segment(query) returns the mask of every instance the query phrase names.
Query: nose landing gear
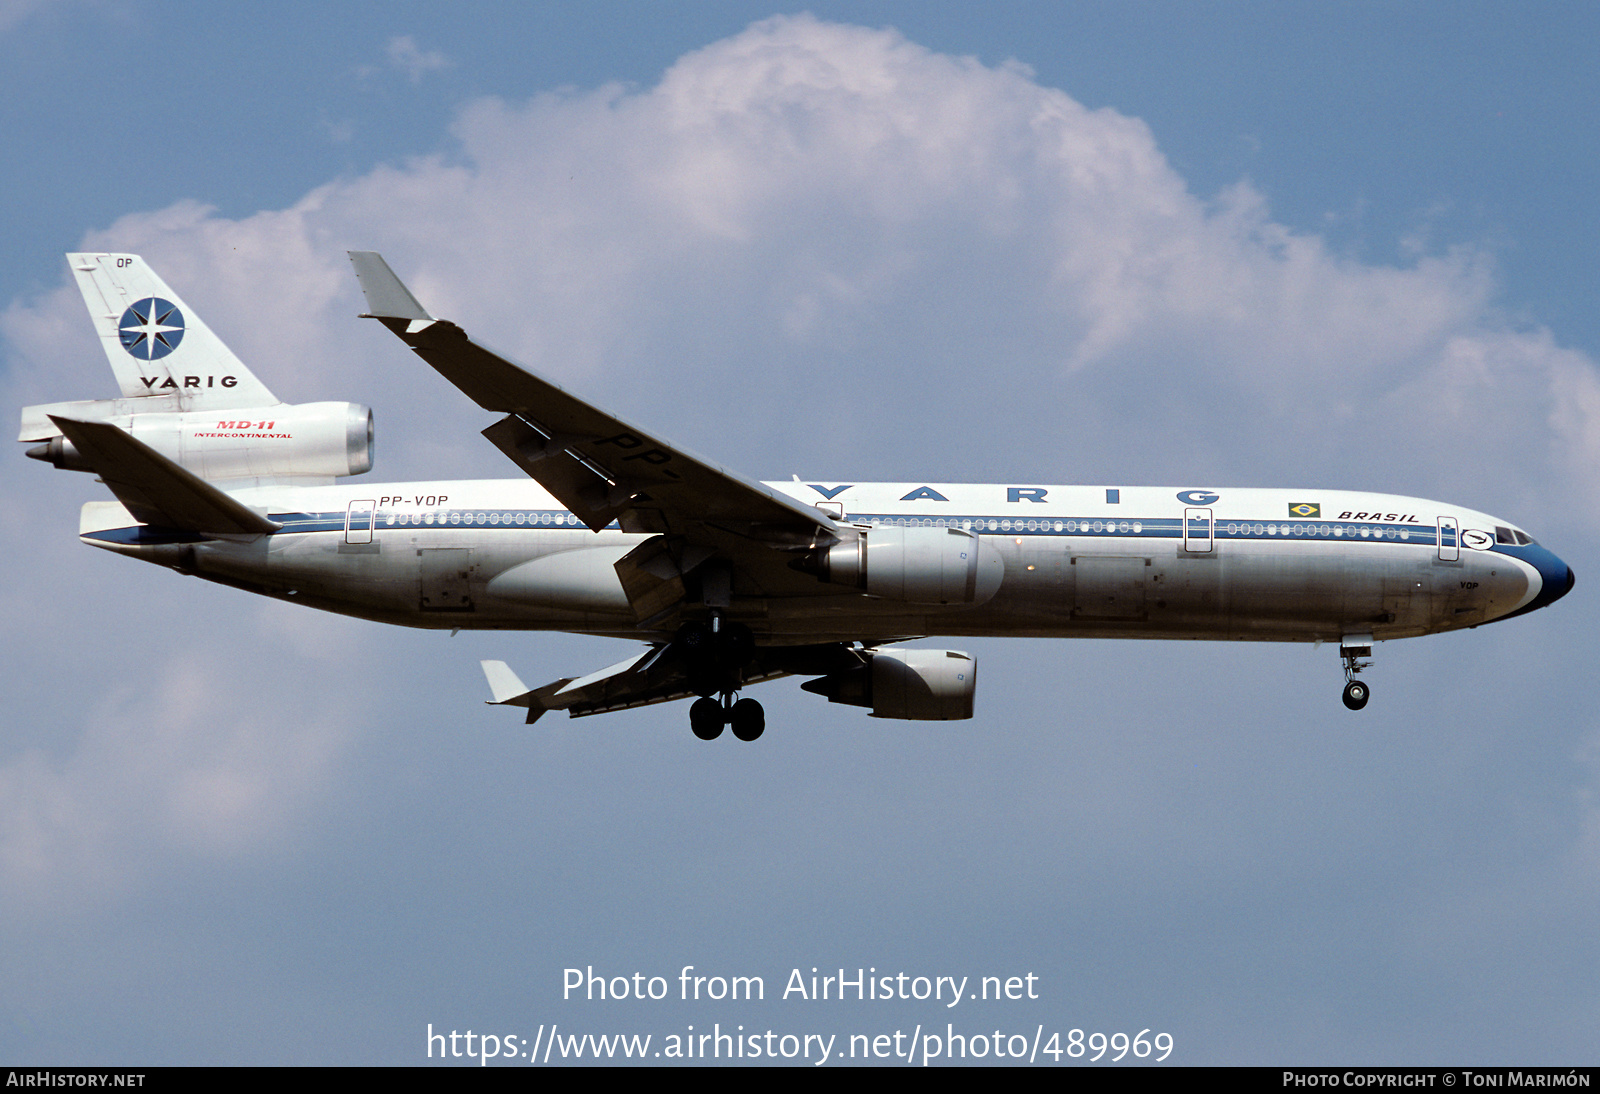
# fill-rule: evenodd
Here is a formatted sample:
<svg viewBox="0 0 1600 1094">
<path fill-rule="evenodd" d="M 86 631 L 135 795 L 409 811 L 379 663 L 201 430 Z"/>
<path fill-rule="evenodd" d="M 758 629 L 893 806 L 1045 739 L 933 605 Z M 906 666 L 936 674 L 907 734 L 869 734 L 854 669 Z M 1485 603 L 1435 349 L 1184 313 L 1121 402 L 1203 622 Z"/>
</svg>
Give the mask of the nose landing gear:
<svg viewBox="0 0 1600 1094">
<path fill-rule="evenodd" d="M 1370 696 L 1370 692 L 1366 684 L 1356 680 L 1350 680 L 1345 686 L 1342 697 L 1344 705 L 1350 710 L 1360 710 L 1366 705 Z"/>
<path fill-rule="evenodd" d="M 1344 663 L 1346 682 L 1342 697 L 1344 705 L 1352 711 L 1364 709 L 1370 697 L 1370 688 L 1364 683 L 1356 679 L 1356 674 L 1372 666 L 1372 636 L 1367 634 L 1343 636 L 1340 651 Z"/>
</svg>

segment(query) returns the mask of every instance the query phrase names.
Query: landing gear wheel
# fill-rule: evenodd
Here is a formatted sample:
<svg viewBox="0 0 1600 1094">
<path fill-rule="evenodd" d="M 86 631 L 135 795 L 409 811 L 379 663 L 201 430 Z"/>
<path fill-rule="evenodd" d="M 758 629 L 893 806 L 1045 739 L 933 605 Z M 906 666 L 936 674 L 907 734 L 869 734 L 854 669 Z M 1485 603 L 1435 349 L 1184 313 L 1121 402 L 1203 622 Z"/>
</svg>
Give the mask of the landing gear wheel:
<svg viewBox="0 0 1600 1094">
<path fill-rule="evenodd" d="M 729 719 L 734 736 L 742 741 L 754 741 L 761 736 L 765 729 L 764 711 L 760 703 L 755 699 L 745 698 L 737 701 L 731 708 Z"/>
<path fill-rule="evenodd" d="M 1343 703 L 1349 710 L 1359 710 L 1365 707 L 1370 697 L 1370 689 L 1363 683 L 1353 679 L 1345 687 L 1343 693 Z"/>
<path fill-rule="evenodd" d="M 690 712 L 691 727 L 695 736 L 702 740 L 709 741 L 718 738 L 721 734 L 725 724 L 722 706 L 716 699 L 707 697 L 699 699 L 691 705 Z"/>
</svg>

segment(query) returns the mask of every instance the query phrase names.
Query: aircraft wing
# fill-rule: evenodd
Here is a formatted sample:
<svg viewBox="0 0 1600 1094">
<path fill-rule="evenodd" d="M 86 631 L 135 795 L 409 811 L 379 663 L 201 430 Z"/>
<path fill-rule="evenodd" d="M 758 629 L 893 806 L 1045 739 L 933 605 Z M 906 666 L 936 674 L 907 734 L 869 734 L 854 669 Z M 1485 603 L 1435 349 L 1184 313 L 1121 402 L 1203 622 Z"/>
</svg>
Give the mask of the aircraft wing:
<svg viewBox="0 0 1600 1094">
<path fill-rule="evenodd" d="M 429 315 L 375 252 L 349 252 L 371 310 L 365 317 L 377 318 L 427 362 L 482 407 L 506 416 L 482 432 L 488 439 L 596 532 L 616 520 L 624 531 L 665 534 L 724 550 L 733 536 L 782 550 L 806 549 L 838 541 L 833 521 L 824 513 L 666 443 L 584 401 L 472 341 L 458 325 Z"/>
<path fill-rule="evenodd" d="M 527 724 L 533 724 L 549 710 L 565 710 L 574 718 L 682 699 L 697 694 L 688 684 L 685 658 L 674 644 L 652 646 L 629 659 L 581 677 L 565 677 L 538 688 L 528 688 L 503 661 L 482 661 L 482 666 L 491 688 L 490 705 L 528 707 Z M 861 655 L 841 643 L 815 646 L 759 649 L 743 677 L 743 686 L 791 675 L 822 675 L 862 665 Z"/>
<path fill-rule="evenodd" d="M 483 661 L 482 665 L 494 696 L 489 702 L 494 705 L 523 706 L 528 707 L 527 724 L 533 724 L 549 710 L 565 710 L 574 718 L 687 698 L 696 693 L 687 686 L 680 661 L 670 655 L 668 646 L 655 647 L 617 664 L 579 678 L 563 678 L 538 688 L 528 689 L 503 661 Z M 782 670 L 752 673 L 745 681 L 747 685 L 784 676 Z"/>
</svg>

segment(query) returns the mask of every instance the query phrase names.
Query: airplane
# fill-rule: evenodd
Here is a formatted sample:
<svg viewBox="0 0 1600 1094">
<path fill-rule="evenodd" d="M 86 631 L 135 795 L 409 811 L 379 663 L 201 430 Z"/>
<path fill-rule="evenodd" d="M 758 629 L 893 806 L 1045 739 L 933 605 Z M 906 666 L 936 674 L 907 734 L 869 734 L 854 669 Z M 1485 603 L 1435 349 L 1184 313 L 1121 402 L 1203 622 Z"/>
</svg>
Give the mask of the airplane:
<svg viewBox="0 0 1600 1094">
<path fill-rule="evenodd" d="M 528 724 L 555 709 L 579 717 L 687 698 L 695 737 L 759 739 L 766 714 L 744 688 L 783 676 L 804 676 L 803 690 L 892 719 L 955 720 L 973 717 L 977 662 L 965 651 L 902 646 L 929 635 L 1254 640 L 1339 644 L 1347 708 L 1362 710 L 1371 693 L 1362 679 L 1376 642 L 1468 628 L 1529 613 L 1564 597 L 1576 580 L 1569 566 L 1510 521 L 1456 505 L 1363 491 L 1014 483 L 752 481 L 625 422 L 477 344 L 456 324 L 428 313 L 376 252 L 349 252 L 368 312 L 495 420 L 481 432 L 525 474 L 521 480 L 416 482 L 370 486 L 341 481 L 373 466 L 373 415 L 359 403 L 282 403 L 136 254 L 80 253 L 67 256 L 122 396 L 25 407 L 20 437 L 32 458 L 99 476 L 116 500 L 87 502 L 79 515 L 82 542 L 223 585 L 364 619 L 431 629 L 555 630 L 627 639 L 643 644 L 613 666 L 529 688 L 504 661 L 483 661 L 493 704 L 525 709 Z"/>
</svg>

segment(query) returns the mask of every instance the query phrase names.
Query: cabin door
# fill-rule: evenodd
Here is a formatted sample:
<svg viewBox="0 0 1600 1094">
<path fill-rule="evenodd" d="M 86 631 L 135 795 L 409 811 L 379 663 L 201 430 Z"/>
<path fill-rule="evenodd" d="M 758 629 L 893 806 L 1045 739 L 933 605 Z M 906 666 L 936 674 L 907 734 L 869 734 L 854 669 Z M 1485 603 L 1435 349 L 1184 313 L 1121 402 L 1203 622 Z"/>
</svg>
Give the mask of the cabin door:
<svg viewBox="0 0 1600 1094">
<path fill-rule="evenodd" d="M 1184 512 L 1184 552 L 1199 554 L 1209 553 L 1213 547 L 1213 532 L 1214 528 L 1213 511 L 1209 508 L 1186 508 Z"/>
<path fill-rule="evenodd" d="M 352 501 L 348 506 L 345 527 L 345 542 L 351 544 L 367 544 L 372 542 L 372 535 L 375 500 L 369 499 Z"/>
<path fill-rule="evenodd" d="M 1458 519 L 1450 516 L 1439 516 L 1437 522 L 1438 558 L 1442 561 L 1459 562 L 1460 554 L 1460 545 Z"/>
</svg>

